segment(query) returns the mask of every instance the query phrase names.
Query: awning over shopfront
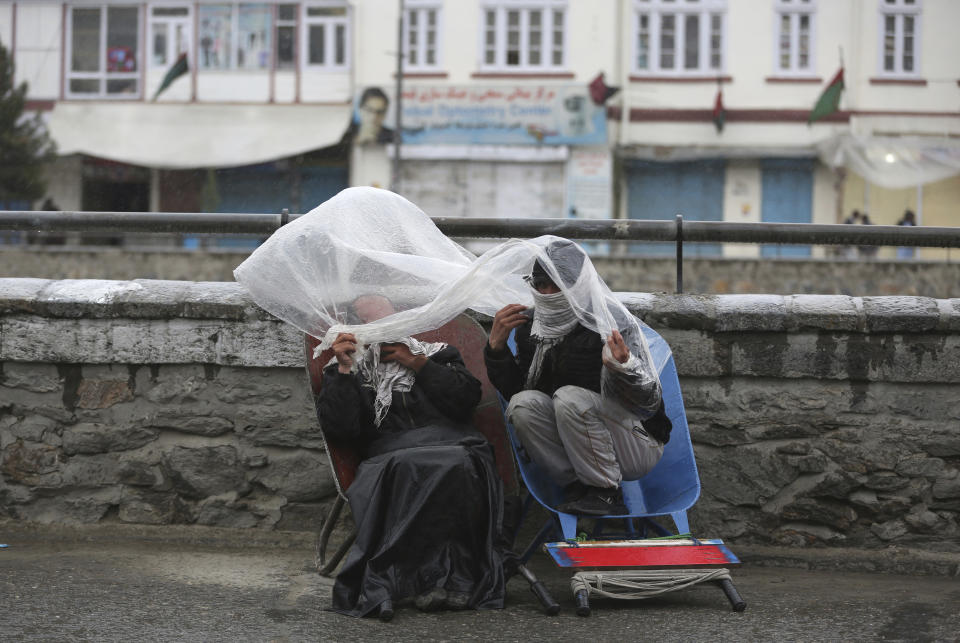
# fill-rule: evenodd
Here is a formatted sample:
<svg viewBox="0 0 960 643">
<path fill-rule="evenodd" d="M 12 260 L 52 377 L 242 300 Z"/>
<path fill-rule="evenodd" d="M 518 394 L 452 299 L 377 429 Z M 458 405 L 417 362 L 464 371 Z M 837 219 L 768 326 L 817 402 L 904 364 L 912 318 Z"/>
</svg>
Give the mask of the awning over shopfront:
<svg viewBox="0 0 960 643">
<path fill-rule="evenodd" d="M 271 161 L 329 146 L 338 142 L 349 124 L 351 113 L 351 105 L 234 105 L 200 104 L 88 103 L 58 103 L 48 117 L 48 127 L 61 155 L 84 154 L 120 162 L 162 169 L 218 168 L 242 166 Z"/>
<path fill-rule="evenodd" d="M 960 140 L 954 138 L 927 136 L 859 136 L 851 134 L 845 134 L 824 141 L 818 147 L 821 160 L 826 164 L 833 167 L 843 166 L 857 173 L 874 185 L 893 189 L 914 187 L 960 175 Z"/>
</svg>

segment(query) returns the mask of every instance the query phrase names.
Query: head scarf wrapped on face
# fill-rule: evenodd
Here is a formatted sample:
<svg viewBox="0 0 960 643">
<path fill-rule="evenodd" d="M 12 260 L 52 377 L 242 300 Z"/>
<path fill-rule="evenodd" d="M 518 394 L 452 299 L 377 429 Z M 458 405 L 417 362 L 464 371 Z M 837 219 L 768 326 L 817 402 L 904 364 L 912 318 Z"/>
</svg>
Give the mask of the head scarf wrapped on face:
<svg viewBox="0 0 960 643">
<path fill-rule="evenodd" d="M 579 318 L 562 291 L 548 294 L 540 293 L 537 289 L 538 285 L 547 281 L 558 287 L 538 258 L 534 263 L 531 273 L 527 279 L 533 289 L 534 313 L 530 334 L 536 341 L 536 347 L 526 379 L 526 389 L 534 388 L 540 376 L 544 358 L 547 352 L 575 328 L 579 323 Z M 563 286 L 568 287 L 575 285 L 580 274 L 584 259 L 583 252 L 568 240 L 558 240 L 547 247 L 546 252 L 552 261 Z"/>
</svg>

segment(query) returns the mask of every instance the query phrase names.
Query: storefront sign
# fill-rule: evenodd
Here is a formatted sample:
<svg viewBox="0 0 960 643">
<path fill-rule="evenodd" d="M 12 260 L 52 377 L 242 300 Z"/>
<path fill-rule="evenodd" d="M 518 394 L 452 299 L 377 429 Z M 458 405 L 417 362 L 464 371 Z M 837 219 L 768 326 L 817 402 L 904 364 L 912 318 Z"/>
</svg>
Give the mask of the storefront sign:
<svg viewBox="0 0 960 643">
<path fill-rule="evenodd" d="M 591 101 L 587 85 L 560 85 L 546 86 L 516 85 L 512 86 L 469 86 L 417 87 L 404 90 L 402 109 L 403 143 L 407 144 L 556 145 L 604 145 L 607 141 L 605 108 Z M 395 125 L 392 93 L 368 87 L 357 99 L 354 130 L 359 144 L 390 142 Z"/>
</svg>

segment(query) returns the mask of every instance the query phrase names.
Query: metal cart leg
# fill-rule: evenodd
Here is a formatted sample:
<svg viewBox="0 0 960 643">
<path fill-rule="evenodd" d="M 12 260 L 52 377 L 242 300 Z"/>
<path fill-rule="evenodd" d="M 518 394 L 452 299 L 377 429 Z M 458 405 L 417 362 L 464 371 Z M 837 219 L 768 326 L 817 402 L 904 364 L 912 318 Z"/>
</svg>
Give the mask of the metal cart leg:
<svg viewBox="0 0 960 643">
<path fill-rule="evenodd" d="M 738 612 L 744 611 L 746 607 L 746 603 L 742 598 L 732 583 L 729 579 L 724 579 L 717 582 L 731 604 L 733 611 Z"/>
<path fill-rule="evenodd" d="M 576 590 L 575 596 L 576 610 L 576 615 L 583 617 L 587 617 L 591 615 L 591 609 L 589 605 L 589 592 L 585 589 Z"/>
<path fill-rule="evenodd" d="M 520 564 L 517 569 L 522 576 L 530 583 L 531 589 L 543 606 L 548 615 L 556 615 L 560 610 L 560 606 L 552 597 L 542 582 L 537 579 L 535 575 L 522 564 Z"/>
</svg>

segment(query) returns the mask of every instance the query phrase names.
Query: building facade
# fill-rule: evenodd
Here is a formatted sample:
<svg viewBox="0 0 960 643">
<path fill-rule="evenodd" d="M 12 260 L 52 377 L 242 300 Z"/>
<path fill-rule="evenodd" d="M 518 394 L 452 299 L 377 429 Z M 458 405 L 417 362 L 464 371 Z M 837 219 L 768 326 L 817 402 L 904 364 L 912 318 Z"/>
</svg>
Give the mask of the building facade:
<svg viewBox="0 0 960 643">
<path fill-rule="evenodd" d="M 960 22 L 960 4 L 951 0 L 442 0 L 161 1 L 87 0 L 0 0 L 0 42 L 13 51 L 17 80 L 30 83 L 30 107 L 44 112 L 62 157 L 51 173 L 50 197 L 61 209 L 253 212 L 307 211 L 349 184 L 393 187 L 434 216 L 635 218 L 787 222 L 840 223 L 855 209 L 869 214 L 874 224 L 894 224 L 910 208 L 922 225 L 960 225 L 960 44 L 952 32 Z M 818 255 L 822 249 L 726 245 L 690 249 L 704 255 L 756 256 Z M 845 87 L 837 111 L 808 125 L 810 109 L 842 68 Z M 634 244 L 633 252 L 663 252 L 652 244 Z M 920 256 L 934 258 L 943 253 L 924 249 Z"/>
</svg>

